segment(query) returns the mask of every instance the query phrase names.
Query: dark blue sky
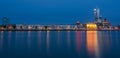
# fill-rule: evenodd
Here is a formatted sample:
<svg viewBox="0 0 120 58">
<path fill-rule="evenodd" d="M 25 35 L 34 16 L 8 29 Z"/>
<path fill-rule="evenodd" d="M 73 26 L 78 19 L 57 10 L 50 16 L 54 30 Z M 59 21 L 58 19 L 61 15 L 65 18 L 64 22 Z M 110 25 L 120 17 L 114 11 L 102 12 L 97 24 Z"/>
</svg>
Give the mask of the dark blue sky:
<svg viewBox="0 0 120 58">
<path fill-rule="evenodd" d="M 2 19 L 2 17 L 8 17 L 10 19 L 11 23 L 16 23 L 21 24 L 19 23 L 35 24 L 73 24 L 77 21 L 80 21 L 82 23 L 86 23 L 90 21 L 93 21 L 94 19 L 93 10 L 95 7 L 99 7 L 101 10 L 101 14 L 103 18 L 108 18 L 110 22 L 112 22 L 114 24 L 119 24 L 120 22 L 120 9 L 119 4 L 120 6 L 120 1 L 118 0 L 0 0 L 0 19 Z"/>
</svg>

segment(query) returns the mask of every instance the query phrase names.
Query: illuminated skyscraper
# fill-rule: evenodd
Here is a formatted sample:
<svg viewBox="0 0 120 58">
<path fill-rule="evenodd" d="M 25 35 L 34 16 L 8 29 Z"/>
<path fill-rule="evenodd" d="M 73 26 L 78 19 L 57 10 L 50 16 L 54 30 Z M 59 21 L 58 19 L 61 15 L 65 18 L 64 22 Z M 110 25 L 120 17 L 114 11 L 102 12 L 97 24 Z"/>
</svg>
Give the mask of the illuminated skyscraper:
<svg viewBox="0 0 120 58">
<path fill-rule="evenodd" d="M 99 16 L 100 12 L 98 8 L 94 9 L 94 12 L 95 18 L 99 18 Z"/>
<path fill-rule="evenodd" d="M 95 8 L 94 10 L 94 14 L 95 22 L 97 23 L 101 23 L 102 19 L 101 21 L 100 15 L 100 11 L 99 8 Z"/>
</svg>

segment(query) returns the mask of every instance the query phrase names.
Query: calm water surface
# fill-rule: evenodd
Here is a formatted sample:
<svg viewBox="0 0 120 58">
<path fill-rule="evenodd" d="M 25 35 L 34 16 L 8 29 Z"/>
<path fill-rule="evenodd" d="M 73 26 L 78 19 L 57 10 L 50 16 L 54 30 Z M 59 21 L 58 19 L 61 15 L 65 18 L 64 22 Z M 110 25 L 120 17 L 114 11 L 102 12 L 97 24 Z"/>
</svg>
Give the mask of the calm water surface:
<svg viewBox="0 0 120 58">
<path fill-rule="evenodd" d="M 15 32 L 10 31 L 6 32 L 0 31 L 0 58 L 120 58 L 120 31 L 13 31 Z"/>
</svg>

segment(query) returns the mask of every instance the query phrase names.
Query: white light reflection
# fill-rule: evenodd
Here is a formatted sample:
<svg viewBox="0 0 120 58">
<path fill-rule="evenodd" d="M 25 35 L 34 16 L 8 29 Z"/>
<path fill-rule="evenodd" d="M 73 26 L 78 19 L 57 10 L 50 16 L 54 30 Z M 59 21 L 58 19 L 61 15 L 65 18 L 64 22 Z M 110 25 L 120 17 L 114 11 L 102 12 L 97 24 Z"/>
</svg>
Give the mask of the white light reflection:
<svg viewBox="0 0 120 58">
<path fill-rule="evenodd" d="M 97 31 L 87 31 L 87 41 L 86 39 L 87 45 L 87 49 L 90 56 L 90 57 L 95 58 L 100 58 L 100 53 L 99 55 L 100 50 L 99 52 L 98 40 L 98 36 Z"/>
<path fill-rule="evenodd" d="M 18 35 L 18 31 L 16 31 L 15 42 L 15 48 L 17 48 L 17 41 Z"/>
<path fill-rule="evenodd" d="M 31 47 L 31 40 L 30 42 L 31 38 L 30 40 L 31 32 L 32 31 L 28 31 L 28 49 L 32 48 Z"/>
<path fill-rule="evenodd" d="M 119 45 L 119 35 L 117 30 L 116 32 L 116 45 L 120 46 Z"/>
<path fill-rule="evenodd" d="M 108 47 L 109 49 L 111 44 L 110 41 L 110 37 L 109 39 L 110 34 L 108 32 L 110 31 L 104 31 L 103 34 L 104 38 L 103 36 L 103 40 L 102 40 L 107 51 L 108 49 L 109 51 Z"/>
<path fill-rule="evenodd" d="M 15 48 L 24 48 L 25 40 L 24 42 L 25 39 L 24 38 L 25 34 L 24 31 L 15 31 Z"/>
<path fill-rule="evenodd" d="M 10 49 L 11 45 L 11 35 L 12 31 L 8 31 L 8 46 Z"/>
<path fill-rule="evenodd" d="M 59 49 L 60 47 L 60 31 L 58 31 L 57 34 L 57 44 L 59 45 L 57 45 Z"/>
<path fill-rule="evenodd" d="M 40 41 L 41 34 L 41 31 L 38 31 L 38 49 L 40 52 L 40 43 L 41 39 Z"/>
<path fill-rule="evenodd" d="M 68 31 L 67 34 L 67 39 L 68 43 L 66 44 L 68 44 L 68 48 L 70 48 L 70 31 Z"/>
<path fill-rule="evenodd" d="M 108 34 L 110 35 L 108 35 L 109 37 L 110 42 L 111 44 L 109 45 L 112 45 L 112 39 L 111 35 L 112 37 L 111 32 L 110 30 Z"/>
<path fill-rule="evenodd" d="M 3 44 L 3 43 L 4 31 L 1 31 L 0 43 L 0 49 L 2 52 Z"/>
<path fill-rule="evenodd" d="M 47 42 L 47 53 L 49 53 L 50 46 L 50 42 L 48 41 L 50 41 L 49 37 L 51 37 L 49 35 L 50 31 L 47 31 L 46 44 Z"/>
</svg>

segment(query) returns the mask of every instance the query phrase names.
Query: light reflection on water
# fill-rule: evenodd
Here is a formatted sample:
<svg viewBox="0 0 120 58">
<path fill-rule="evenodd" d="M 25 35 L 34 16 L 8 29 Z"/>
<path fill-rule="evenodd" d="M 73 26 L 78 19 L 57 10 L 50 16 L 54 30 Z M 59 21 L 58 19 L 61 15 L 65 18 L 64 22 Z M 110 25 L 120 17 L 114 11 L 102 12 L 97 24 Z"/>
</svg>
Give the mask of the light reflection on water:
<svg viewBox="0 0 120 58">
<path fill-rule="evenodd" d="M 80 51 L 82 43 L 82 32 L 81 31 L 77 31 L 76 34 L 76 49 L 78 53 L 79 55 L 81 51 Z"/>
<path fill-rule="evenodd" d="M 38 41 L 37 39 L 38 43 L 38 51 L 40 51 L 40 47 L 41 41 L 40 43 L 41 39 L 41 31 L 38 31 Z"/>
<path fill-rule="evenodd" d="M 11 45 L 11 37 L 12 33 L 11 35 L 12 31 L 9 31 L 8 34 L 8 46 L 10 49 Z"/>
<path fill-rule="evenodd" d="M 61 34 L 60 36 L 60 31 L 58 31 L 57 34 L 57 45 L 59 49 L 60 47 L 60 40 Z"/>
<path fill-rule="evenodd" d="M 28 43 L 28 49 L 31 49 L 31 31 L 28 31 L 28 41 L 27 39 Z"/>
<path fill-rule="evenodd" d="M 99 46 L 98 41 L 98 36 L 97 31 L 87 31 L 87 40 L 86 38 L 87 45 L 87 49 L 90 56 L 95 56 L 91 58 L 100 58 L 99 55 L 99 48 L 98 44 Z"/>
<path fill-rule="evenodd" d="M 120 32 L 118 31 L 16 31 L 14 32 L 10 31 L 6 32 L 2 31 L 0 33 L 0 57 L 3 56 L 7 57 L 9 56 L 18 55 L 15 58 L 18 56 L 33 58 L 35 57 L 31 57 L 31 55 L 43 58 L 50 58 L 48 57 L 57 58 L 90 58 L 102 58 L 111 57 L 111 58 L 116 56 L 119 57 L 120 47 L 120 35 L 119 37 Z"/>
<path fill-rule="evenodd" d="M 47 42 L 47 53 L 49 53 L 50 49 L 50 34 L 49 36 L 50 31 L 47 31 L 46 44 Z"/>
<path fill-rule="evenodd" d="M 3 39 L 4 35 L 4 32 L 2 30 L 1 32 L 0 36 L 1 34 L 0 41 L 0 51 L 2 51 L 3 45 L 3 41 L 4 37 Z"/>
<path fill-rule="evenodd" d="M 70 31 L 67 31 L 67 42 L 68 46 L 67 44 L 68 48 L 70 48 Z"/>
</svg>

